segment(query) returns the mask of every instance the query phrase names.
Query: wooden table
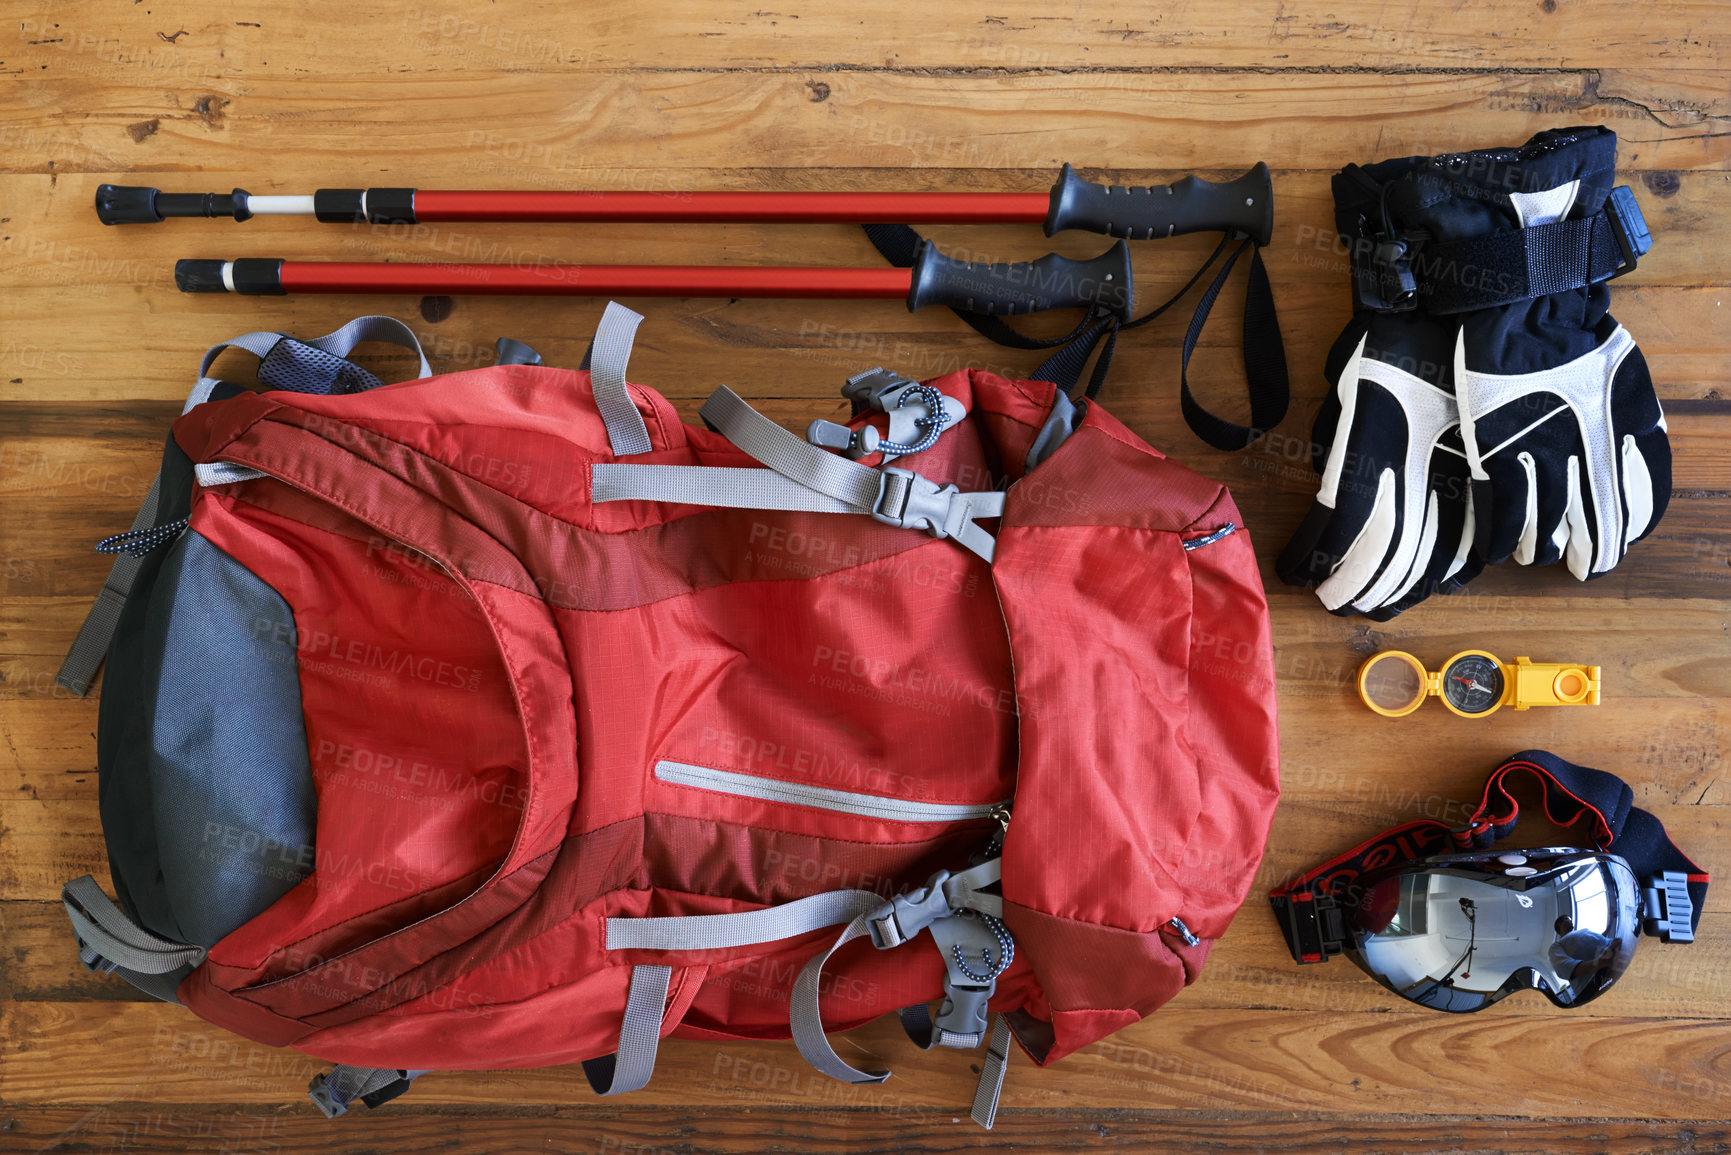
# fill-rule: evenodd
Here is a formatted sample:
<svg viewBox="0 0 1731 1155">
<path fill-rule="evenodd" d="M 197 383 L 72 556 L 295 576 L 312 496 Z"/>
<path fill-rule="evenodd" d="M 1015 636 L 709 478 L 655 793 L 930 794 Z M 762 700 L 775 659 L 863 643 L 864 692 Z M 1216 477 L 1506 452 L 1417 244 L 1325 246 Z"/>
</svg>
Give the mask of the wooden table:
<svg viewBox="0 0 1731 1155">
<path fill-rule="evenodd" d="M 586 300 L 185 297 L 172 288 L 177 256 L 875 264 L 859 230 L 843 226 L 333 226 L 278 219 L 103 229 L 89 207 L 100 181 L 292 194 L 323 186 L 1042 190 L 1065 160 L 1136 183 L 1236 173 L 1260 158 L 1275 168 L 1278 220 L 1268 258 L 1294 378 L 1294 411 L 1262 445 L 1235 456 L 1203 449 L 1178 419 L 1176 317 L 1125 338 L 1104 402 L 1153 444 L 1232 486 L 1263 558 L 1277 645 L 1286 791 L 1255 895 L 1273 881 L 1406 817 L 1458 817 L 1501 756 L 1534 745 L 1620 773 L 1708 869 L 1724 869 L 1731 709 L 1731 402 L 1722 395 L 1730 343 L 1731 8 L 1707 2 L 1287 3 L 903 4 L 888 0 L 773 8 L 680 0 L 658 5 L 235 3 L 14 5 L 0 66 L 0 495 L 0 725 L 1 1147 L 8 1150 L 672 1151 L 1131 1148 L 1178 1151 L 1727 1151 L 1731 1141 L 1731 900 L 1716 892 L 1693 947 L 1648 944 L 1614 992 L 1573 1014 L 1526 996 L 1468 1018 L 1425 1013 L 1388 996 L 1347 964 L 1294 968 L 1259 897 L 1251 900 L 1197 983 L 1151 1019 L 1044 1071 L 1014 1061 L 994 1133 L 965 1121 L 974 1078 L 968 1056 L 915 1053 L 886 1022 L 851 1037 L 899 1071 L 882 1088 L 846 1088 L 808 1072 L 791 1046 L 669 1043 L 647 1092 L 597 1104 L 576 1069 L 429 1076 L 398 1103 L 327 1124 L 301 1096 L 317 1061 L 248 1044 L 78 966 L 56 894 L 64 879 L 105 869 L 93 771 L 96 704 L 54 689 L 53 671 L 107 569 L 90 542 L 128 525 L 203 349 L 260 327 L 313 336 L 380 308 L 409 319 L 440 372 L 489 362 L 498 335 L 527 340 L 552 364 L 575 365 L 603 306 Z M 1506 567 L 1386 625 L 1332 617 L 1270 568 L 1316 487 L 1304 456 L 1327 346 L 1348 316 L 1344 260 L 1332 245 L 1328 175 L 1345 162 L 1521 142 L 1537 129 L 1607 123 L 1658 244 L 1614 293 L 1614 311 L 1642 343 L 1669 417 L 1677 477 L 1665 523 L 1608 578 L 1581 586 L 1561 570 Z M 910 317 L 887 302 L 650 301 L 631 370 L 694 417 L 697 401 L 725 380 L 792 426 L 839 412 L 842 378 L 879 362 L 927 377 L 966 363 L 1026 375 L 1037 358 L 988 345 L 942 310 Z M 1434 661 L 1469 646 L 1603 665 L 1605 705 L 1465 722 L 1435 707 L 1399 723 L 1371 717 L 1350 683 L 1363 654 L 1395 645 Z M 1206 402 L 1242 417 L 1233 305 L 1209 330 L 1191 374 Z M 1136 246 L 1144 301 L 1179 283 L 1210 243 L 1199 237 Z M 940 241 L 1003 260 L 1047 250 L 1033 229 L 944 227 Z M 1100 239 L 1066 234 L 1057 247 L 1089 256 Z"/>
</svg>

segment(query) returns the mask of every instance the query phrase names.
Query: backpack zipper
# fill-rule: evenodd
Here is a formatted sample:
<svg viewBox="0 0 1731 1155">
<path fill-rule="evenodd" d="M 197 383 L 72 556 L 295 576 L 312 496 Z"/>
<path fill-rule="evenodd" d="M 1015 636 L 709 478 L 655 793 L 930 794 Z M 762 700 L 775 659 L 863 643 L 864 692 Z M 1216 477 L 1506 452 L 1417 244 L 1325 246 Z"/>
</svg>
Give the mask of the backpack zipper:
<svg viewBox="0 0 1731 1155">
<path fill-rule="evenodd" d="M 992 807 L 988 815 L 998 824 L 998 829 L 994 832 L 986 850 L 984 858 L 1000 856 L 1011 820 L 1013 802 L 1005 802 Z"/>
<path fill-rule="evenodd" d="M 958 822 L 992 817 L 1005 803 L 963 804 L 924 802 L 811 785 L 661 759 L 654 766 L 654 776 L 658 781 L 737 796 L 900 822 Z"/>
</svg>

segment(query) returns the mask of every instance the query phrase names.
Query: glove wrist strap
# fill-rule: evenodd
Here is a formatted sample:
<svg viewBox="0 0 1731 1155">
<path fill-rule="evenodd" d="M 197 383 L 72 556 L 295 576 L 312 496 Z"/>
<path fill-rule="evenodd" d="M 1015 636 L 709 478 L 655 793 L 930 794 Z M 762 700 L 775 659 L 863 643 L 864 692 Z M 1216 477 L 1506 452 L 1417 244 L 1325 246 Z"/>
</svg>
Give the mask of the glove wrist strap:
<svg viewBox="0 0 1731 1155">
<path fill-rule="evenodd" d="M 1652 246 L 1651 234 L 1629 187 L 1617 186 L 1601 211 L 1590 216 L 1469 237 L 1438 240 L 1418 231 L 1397 231 L 1384 235 L 1349 238 L 1356 309 L 1390 313 L 1421 310 L 1432 315 L 1444 315 L 1509 304 L 1595 284 L 1629 273 Z"/>
</svg>

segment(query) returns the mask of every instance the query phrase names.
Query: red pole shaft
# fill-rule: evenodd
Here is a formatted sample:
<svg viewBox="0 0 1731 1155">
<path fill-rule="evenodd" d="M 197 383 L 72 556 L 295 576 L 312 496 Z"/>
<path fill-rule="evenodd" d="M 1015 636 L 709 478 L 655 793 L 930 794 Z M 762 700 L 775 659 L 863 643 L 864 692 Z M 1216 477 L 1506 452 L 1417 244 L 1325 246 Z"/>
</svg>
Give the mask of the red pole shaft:
<svg viewBox="0 0 1731 1155">
<path fill-rule="evenodd" d="M 280 267 L 280 283 L 285 292 L 546 295 L 593 296 L 744 297 L 857 299 L 902 299 L 910 293 L 911 271 L 894 268 L 720 266 L 639 266 L 562 264 L 506 265 L 447 263 L 337 262 L 283 261 Z"/>
<path fill-rule="evenodd" d="M 415 191 L 414 214 L 419 221 L 621 222 L 626 221 L 795 223 L 862 223 L 907 221 L 925 223 L 1044 223 L 1050 206 L 1049 194 L 987 193 L 714 192 L 510 191 Z"/>
</svg>

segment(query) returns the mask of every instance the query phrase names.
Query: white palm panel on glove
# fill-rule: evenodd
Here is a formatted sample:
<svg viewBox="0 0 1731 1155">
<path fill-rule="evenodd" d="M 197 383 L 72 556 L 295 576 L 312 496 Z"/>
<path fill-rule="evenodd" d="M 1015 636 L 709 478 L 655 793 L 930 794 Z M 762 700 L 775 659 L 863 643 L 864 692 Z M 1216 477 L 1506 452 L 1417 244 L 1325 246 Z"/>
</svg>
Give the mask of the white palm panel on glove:
<svg viewBox="0 0 1731 1155">
<path fill-rule="evenodd" d="M 1490 564 L 1512 557 L 1520 564 L 1548 564 L 1563 559 L 1574 577 L 1583 580 L 1612 570 L 1630 545 L 1658 523 L 1670 491 L 1670 454 L 1664 419 L 1642 357 L 1631 336 L 1619 325 L 1593 349 L 1568 363 L 1535 372 L 1507 375 L 1472 371 L 1464 328 L 1456 342 L 1454 376 L 1462 429 L 1478 511 L 1478 544 Z"/>
</svg>

